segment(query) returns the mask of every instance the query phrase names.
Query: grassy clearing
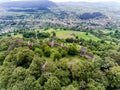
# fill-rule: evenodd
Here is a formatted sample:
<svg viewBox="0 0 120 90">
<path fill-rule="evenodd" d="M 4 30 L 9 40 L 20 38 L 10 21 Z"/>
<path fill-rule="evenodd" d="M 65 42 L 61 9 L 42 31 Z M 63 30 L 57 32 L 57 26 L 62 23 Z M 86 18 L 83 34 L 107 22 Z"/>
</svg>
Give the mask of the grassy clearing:
<svg viewBox="0 0 120 90">
<path fill-rule="evenodd" d="M 89 33 L 88 34 L 87 36 L 85 32 L 79 32 L 81 33 L 77 33 L 75 34 L 79 37 L 77 38 L 82 38 L 86 40 L 90 40 L 91 39 L 96 41 L 100 40 L 100 39 Z"/>
<path fill-rule="evenodd" d="M 101 31 L 106 34 L 112 32 L 113 32 L 114 34 L 115 30 L 112 30 L 105 29 L 101 30 Z"/>
<path fill-rule="evenodd" d="M 64 31 L 64 30 L 59 30 L 59 31 L 56 31 L 56 34 L 58 38 L 64 38 L 65 39 L 65 38 L 75 38 L 75 36 L 78 36 L 78 38 L 82 38 L 86 40 L 89 40 L 91 39 L 97 41 L 100 40 L 100 39 L 89 33 L 87 36 L 85 32 L 79 32 L 79 31 Z M 73 35 L 73 34 L 75 34 Z M 76 35 L 74 36 L 74 35 Z"/>
<path fill-rule="evenodd" d="M 65 38 L 63 39 L 70 38 L 74 38 L 74 36 L 70 34 L 74 33 L 72 31 L 68 31 L 60 30 L 58 31 L 56 31 L 56 36 L 59 38 Z"/>
<path fill-rule="evenodd" d="M 13 37 L 23 38 L 23 35 L 21 34 L 16 34 L 18 35 L 13 35 Z"/>
<path fill-rule="evenodd" d="M 75 57 L 71 56 L 68 56 L 61 59 L 61 60 L 74 61 L 75 62 L 81 60 L 86 60 L 86 59 L 79 56 L 73 56 Z"/>
</svg>

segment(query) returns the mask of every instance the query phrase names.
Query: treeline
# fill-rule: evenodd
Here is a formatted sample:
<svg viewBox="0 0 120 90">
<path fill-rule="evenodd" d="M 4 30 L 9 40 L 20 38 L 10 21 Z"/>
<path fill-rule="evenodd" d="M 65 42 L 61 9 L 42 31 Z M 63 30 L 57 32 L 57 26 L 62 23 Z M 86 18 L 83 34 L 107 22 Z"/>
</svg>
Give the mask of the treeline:
<svg viewBox="0 0 120 90">
<path fill-rule="evenodd" d="M 83 13 L 82 16 L 81 14 L 79 18 L 85 20 L 97 18 L 99 18 L 105 16 L 101 13 L 99 12 L 95 12 L 93 13 Z"/>
<path fill-rule="evenodd" d="M 23 33 L 23 37 L 28 38 L 39 38 L 37 39 L 44 38 L 49 38 L 50 37 L 50 33 L 45 32 L 41 32 L 37 31 L 39 32 L 25 32 Z"/>
</svg>

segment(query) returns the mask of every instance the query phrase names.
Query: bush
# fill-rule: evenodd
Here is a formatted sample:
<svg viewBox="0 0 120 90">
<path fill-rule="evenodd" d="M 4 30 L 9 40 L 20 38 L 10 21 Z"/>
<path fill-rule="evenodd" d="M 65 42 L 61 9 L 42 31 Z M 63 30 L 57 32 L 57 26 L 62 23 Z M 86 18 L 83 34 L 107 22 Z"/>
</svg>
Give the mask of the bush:
<svg viewBox="0 0 120 90">
<path fill-rule="evenodd" d="M 73 44 L 69 46 L 68 49 L 68 54 L 71 55 L 77 55 L 78 51 L 77 52 L 77 47 Z"/>
<path fill-rule="evenodd" d="M 41 49 L 37 48 L 36 47 L 34 51 L 35 53 L 35 54 L 39 55 L 41 58 L 43 54 Z"/>
</svg>

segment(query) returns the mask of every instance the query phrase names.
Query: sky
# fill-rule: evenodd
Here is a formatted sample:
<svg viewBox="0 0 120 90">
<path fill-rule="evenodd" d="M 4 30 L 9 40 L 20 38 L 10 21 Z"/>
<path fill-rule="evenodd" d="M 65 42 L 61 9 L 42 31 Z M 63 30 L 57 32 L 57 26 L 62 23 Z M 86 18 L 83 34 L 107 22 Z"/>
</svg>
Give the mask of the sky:
<svg viewBox="0 0 120 90">
<path fill-rule="evenodd" d="M 110 2 L 108 1 L 120 2 L 120 0 L 52 0 L 50 1 L 59 2 L 70 2 L 68 1 L 77 2 L 81 2 L 79 1 L 86 2 Z M 15 1 L 30 1 L 28 0 L 0 0 L 0 2 Z"/>
<path fill-rule="evenodd" d="M 83 2 L 110 2 L 108 1 L 120 2 L 120 0 L 52 0 L 50 1 L 59 2 L 67 2 L 67 1 L 80 2 L 80 1 Z"/>
</svg>

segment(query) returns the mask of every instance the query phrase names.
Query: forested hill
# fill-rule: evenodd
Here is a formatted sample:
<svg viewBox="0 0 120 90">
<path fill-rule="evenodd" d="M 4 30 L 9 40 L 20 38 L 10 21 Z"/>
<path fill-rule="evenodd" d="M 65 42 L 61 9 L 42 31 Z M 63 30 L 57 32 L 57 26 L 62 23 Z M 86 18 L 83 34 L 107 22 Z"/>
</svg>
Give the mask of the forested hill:
<svg viewBox="0 0 120 90">
<path fill-rule="evenodd" d="M 52 7 L 57 5 L 55 3 L 48 0 L 34 0 L 32 1 L 15 1 L 4 3 L 3 2 L 0 6 L 3 7 L 12 8 L 10 7 L 15 8 L 39 8 L 37 9 L 43 8 L 47 8 L 52 6 Z"/>
<path fill-rule="evenodd" d="M 119 90 L 120 88 L 120 47 L 118 44 L 106 42 L 97 38 L 95 42 L 95 38 L 91 39 L 90 38 L 91 37 L 90 33 L 86 33 L 85 36 L 83 34 L 83 32 L 66 31 L 58 30 L 59 31 L 54 31 L 51 29 L 42 32 L 42 30 L 38 31 L 30 30 L 32 31 L 16 31 L 12 33 L 7 33 L 9 34 L 7 38 L 3 35 L 0 40 L 0 90 Z M 79 37 L 82 35 L 82 37 L 89 37 L 89 40 L 84 39 Z M 69 32 L 72 32 L 72 34 L 69 35 Z M 20 35 L 22 35 L 22 38 L 20 38 Z M 80 36 L 75 36 L 78 35 Z"/>
</svg>

